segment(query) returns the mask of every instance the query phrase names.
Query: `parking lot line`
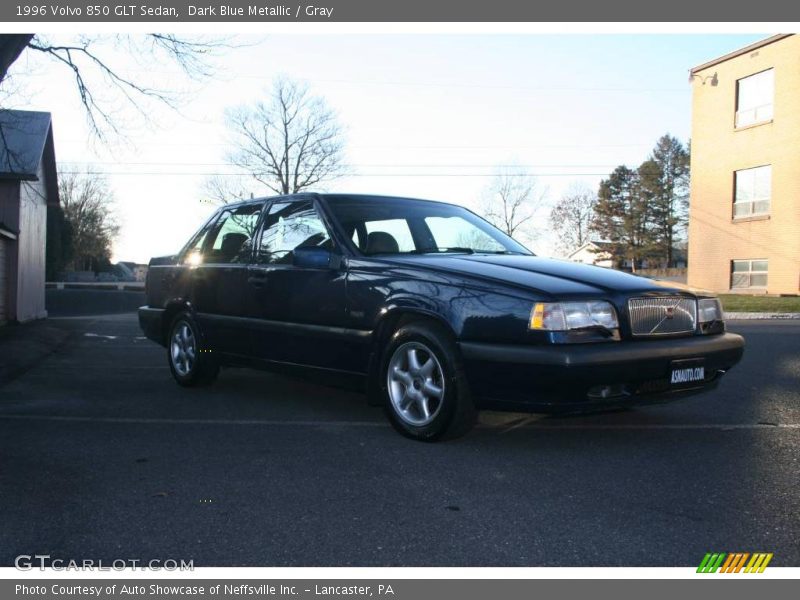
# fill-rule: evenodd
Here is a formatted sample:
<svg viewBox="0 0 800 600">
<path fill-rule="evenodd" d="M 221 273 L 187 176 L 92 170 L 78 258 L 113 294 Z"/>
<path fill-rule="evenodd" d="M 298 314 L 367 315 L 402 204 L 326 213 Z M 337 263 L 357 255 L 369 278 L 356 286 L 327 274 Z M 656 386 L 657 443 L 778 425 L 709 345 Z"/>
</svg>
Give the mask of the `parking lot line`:
<svg viewBox="0 0 800 600">
<path fill-rule="evenodd" d="M 65 361 L 63 362 L 54 362 L 48 363 L 48 372 L 57 369 L 63 369 L 71 371 L 75 370 L 78 365 L 82 371 L 91 370 L 97 370 L 108 371 L 109 365 L 86 365 L 79 361 Z M 115 364 L 114 371 L 137 370 L 169 370 L 169 367 L 165 365 L 155 366 L 145 366 L 127 365 L 119 366 Z"/>
<path fill-rule="evenodd" d="M 182 419 L 126 417 L 105 417 L 54 415 L 16 414 L 0 414 L 0 420 L 74 422 L 124 424 L 207 425 L 260 426 L 307 427 L 330 426 L 365 427 L 388 427 L 384 421 L 348 421 L 256 419 Z M 800 429 L 800 423 L 787 423 L 769 424 L 765 423 L 733 424 L 716 423 L 712 424 L 573 424 L 545 423 L 538 421 L 521 423 L 514 429 L 565 430 L 714 430 L 720 431 L 735 430 L 765 430 Z M 479 424 L 478 428 L 485 429 L 510 430 L 504 425 L 495 425 Z"/>
<path fill-rule="evenodd" d="M 60 415 L 40 415 L 4 414 L 0 416 L 0 420 L 17 420 L 97 423 L 124 424 L 209 425 L 232 425 L 236 426 L 247 425 L 278 426 L 342 426 L 365 427 L 388 427 L 384 421 L 335 421 L 313 420 L 241 419 L 180 419 L 158 418 L 122 417 L 99 417 Z"/>
</svg>

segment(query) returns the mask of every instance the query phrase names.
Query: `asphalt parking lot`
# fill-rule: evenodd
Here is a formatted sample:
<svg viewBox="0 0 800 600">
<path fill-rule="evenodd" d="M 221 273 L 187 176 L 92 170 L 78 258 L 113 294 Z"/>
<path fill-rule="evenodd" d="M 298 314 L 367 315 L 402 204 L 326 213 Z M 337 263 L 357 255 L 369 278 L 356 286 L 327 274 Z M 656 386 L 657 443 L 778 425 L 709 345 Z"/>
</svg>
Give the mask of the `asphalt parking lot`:
<svg viewBox="0 0 800 600">
<path fill-rule="evenodd" d="M 800 566 L 800 322 L 733 322 L 730 328 L 747 338 L 746 357 L 714 393 L 668 404 L 609 414 L 562 418 L 484 412 L 480 426 L 465 439 L 439 444 L 423 444 L 400 438 L 362 396 L 272 374 L 238 370 L 226 370 L 213 388 L 186 390 L 172 383 L 163 349 L 140 337 L 134 314 L 52 320 L 71 331 L 70 341 L 0 390 L 0 565 L 12 565 L 17 555 L 39 553 L 67 559 L 193 559 L 196 566 L 375 566 L 693 566 L 709 551 L 774 552 L 774 566 Z"/>
</svg>

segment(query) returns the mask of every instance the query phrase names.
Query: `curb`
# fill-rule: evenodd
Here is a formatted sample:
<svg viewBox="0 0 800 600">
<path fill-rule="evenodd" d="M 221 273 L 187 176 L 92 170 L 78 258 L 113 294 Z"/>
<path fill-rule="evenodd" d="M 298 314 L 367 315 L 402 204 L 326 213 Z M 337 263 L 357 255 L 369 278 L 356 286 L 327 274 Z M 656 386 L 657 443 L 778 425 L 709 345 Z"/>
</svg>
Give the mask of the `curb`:
<svg viewBox="0 0 800 600">
<path fill-rule="evenodd" d="M 725 320 L 765 320 L 769 319 L 782 320 L 793 320 L 800 319 L 800 313 L 792 312 L 794 313 L 758 312 L 725 312 Z"/>
</svg>

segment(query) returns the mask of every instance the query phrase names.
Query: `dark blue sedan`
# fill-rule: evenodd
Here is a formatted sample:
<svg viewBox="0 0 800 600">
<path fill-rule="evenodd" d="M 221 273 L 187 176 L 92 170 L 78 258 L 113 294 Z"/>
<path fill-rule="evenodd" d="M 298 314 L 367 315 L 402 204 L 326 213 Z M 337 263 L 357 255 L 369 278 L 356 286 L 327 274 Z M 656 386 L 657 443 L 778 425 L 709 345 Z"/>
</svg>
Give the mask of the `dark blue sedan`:
<svg viewBox="0 0 800 600">
<path fill-rule="evenodd" d="M 318 376 L 326 381 L 362 387 L 371 403 L 383 406 L 391 423 L 401 434 L 424 441 L 462 435 L 472 427 L 479 408 L 545 412 L 578 412 L 666 400 L 711 389 L 743 356 L 743 338 L 725 331 L 721 306 L 716 298 L 660 286 L 647 279 L 608 269 L 538 257 L 464 207 L 422 200 L 350 195 L 299 194 L 230 204 L 219 209 L 176 255 L 152 259 L 147 280 L 147 304 L 138 311 L 144 334 L 166 347 L 170 368 L 178 384 L 192 386 L 212 383 L 221 367 L 254 367 Z"/>
</svg>

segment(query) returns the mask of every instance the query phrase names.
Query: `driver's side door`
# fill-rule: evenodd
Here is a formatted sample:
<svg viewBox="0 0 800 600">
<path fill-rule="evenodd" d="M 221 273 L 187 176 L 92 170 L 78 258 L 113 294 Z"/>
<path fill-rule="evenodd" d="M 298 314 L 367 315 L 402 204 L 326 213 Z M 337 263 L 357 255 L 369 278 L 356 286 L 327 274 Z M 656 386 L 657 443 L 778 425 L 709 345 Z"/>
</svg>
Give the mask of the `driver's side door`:
<svg viewBox="0 0 800 600">
<path fill-rule="evenodd" d="M 248 264 L 252 258 L 253 240 L 265 202 L 252 202 L 223 210 L 203 241 L 200 255 L 194 259 L 194 265 L 189 269 L 192 285 L 192 301 L 197 319 L 207 338 L 207 344 L 212 351 L 232 355 L 248 355 L 250 351 L 250 338 L 243 320 L 246 298 L 242 291 L 245 282 Z"/>
</svg>

